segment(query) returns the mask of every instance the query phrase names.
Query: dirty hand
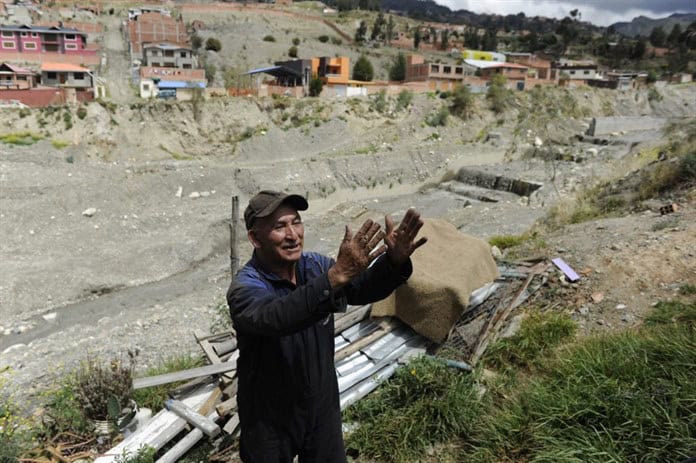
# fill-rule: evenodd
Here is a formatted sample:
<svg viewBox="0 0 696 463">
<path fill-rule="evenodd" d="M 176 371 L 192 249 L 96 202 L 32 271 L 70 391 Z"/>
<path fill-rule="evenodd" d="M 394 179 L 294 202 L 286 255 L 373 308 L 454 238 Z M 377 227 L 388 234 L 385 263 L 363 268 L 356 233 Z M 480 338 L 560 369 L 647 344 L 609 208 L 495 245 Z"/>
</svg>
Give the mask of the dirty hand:
<svg viewBox="0 0 696 463">
<path fill-rule="evenodd" d="M 365 271 L 371 262 L 385 252 L 387 248 L 384 244 L 375 250 L 375 248 L 384 237 L 384 233 L 378 223 L 368 219 L 354 236 L 347 225 L 345 229 L 345 234 L 339 250 L 335 265 L 329 270 L 328 275 L 331 286 L 335 288 L 345 285 L 356 276 Z"/>
<path fill-rule="evenodd" d="M 398 227 L 394 228 L 394 223 L 389 215 L 385 216 L 385 222 L 386 234 L 384 240 L 387 247 L 387 254 L 392 264 L 399 267 L 405 263 L 415 250 L 427 242 L 427 238 L 423 237 L 416 241 L 415 239 L 423 224 L 420 214 L 413 209 L 409 209 L 400 223 Z"/>
</svg>

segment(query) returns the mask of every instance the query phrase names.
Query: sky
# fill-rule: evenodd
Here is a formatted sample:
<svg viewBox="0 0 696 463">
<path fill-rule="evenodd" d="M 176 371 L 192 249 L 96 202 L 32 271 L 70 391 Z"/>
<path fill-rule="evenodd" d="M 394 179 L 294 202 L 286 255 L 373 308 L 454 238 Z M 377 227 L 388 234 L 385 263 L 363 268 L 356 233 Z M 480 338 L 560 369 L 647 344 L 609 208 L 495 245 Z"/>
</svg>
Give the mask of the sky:
<svg viewBox="0 0 696 463">
<path fill-rule="evenodd" d="M 575 0 L 434 0 L 439 4 L 446 6 L 453 10 L 464 9 L 478 13 L 492 13 L 504 15 L 523 12 L 528 16 L 542 16 L 560 18 L 567 16 L 572 9 L 579 9 L 581 16 L 581 20 L 590 22 L 596 25 L 607 26 L 619 21 L 631 21 L 634 17 L 643 15 L 652 18 L 661 18 L 676 13 L 696 13 L 696 0 L 587 0 L 583 1 Z"/>
</svg>

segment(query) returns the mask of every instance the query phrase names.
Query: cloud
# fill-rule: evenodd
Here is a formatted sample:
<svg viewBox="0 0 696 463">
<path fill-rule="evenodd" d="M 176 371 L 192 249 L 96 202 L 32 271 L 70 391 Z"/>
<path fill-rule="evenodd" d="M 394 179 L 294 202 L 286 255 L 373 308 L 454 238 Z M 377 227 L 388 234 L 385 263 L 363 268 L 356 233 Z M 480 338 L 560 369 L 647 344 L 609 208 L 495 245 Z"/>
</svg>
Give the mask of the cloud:
<svg viewBox="0 0 696 463">
<path fill-rule="evenodd" d="M 619 21 L 629 21 L 638 16 L 646 16 L 654 18 L 667 16 L 676 12 L 696 12 L 696 3 L 692 0 L 589 0 L 581 1 L 565 0 L 558 1 L 548 0 L 436 0 L 437 3 L 447 6 L 453 10 L 466 9 L 477 13 L 512 14 L 523 12 L 528 16 L 542 16 L 560 18 L 567 16 L 571 10 L 576 9 L 580 11 L 582 20 L 598 25 L 606 26 Z"/>
</svg>

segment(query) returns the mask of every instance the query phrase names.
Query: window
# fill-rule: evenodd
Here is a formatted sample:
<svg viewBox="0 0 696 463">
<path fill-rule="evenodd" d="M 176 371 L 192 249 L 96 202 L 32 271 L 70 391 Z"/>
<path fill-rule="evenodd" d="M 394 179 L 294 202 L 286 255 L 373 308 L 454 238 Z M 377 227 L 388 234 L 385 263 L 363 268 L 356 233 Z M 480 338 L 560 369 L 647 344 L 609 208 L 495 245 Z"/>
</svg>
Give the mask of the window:
<svg viewBox="0 0 696 463">
<path fill-rule="evenodd" d="M 25 75 L 18 75 L 20 76 L 16 76 L 16 80 L 19 81 L 27 81 L 27 76 Z"/>
<path fill-rule="evenodd" d="M 46 75 L 47 79 L 52 80 L 56 80 L 57 78 L 57 73 L 55 72 L 47 72 Z"/>
<path fill-rule="evenodd" d="M 84 80 L 85 78 L 85 76 L 83 72 L 77 72 L 73 73 L 73 79 L 76 80 Z"/>
<path fill-rule="evenodd" d="M 36 38 L 38 37 L 38 33 L 36 32 L 31 32 L 31 37 Z"/>
<path fill-rule="evenodd" d="M 6 49 L 14 49 L 15 47 L 15 42 L 13 41 L 3 41 L 2 43 L 2 47 Z"/>
<path fill-rule="evenodd" d="M 150 91 L 150 85 L 148 84 L 143 84 L 143 91 Z"/>
<path fill-rule="evenodd" d="M 186 58 L 187 56 L 187 52 L 180 52 L 180 57 L 182 58 Z"/>
<path fill-rule="evenodd" d="M 30 49 L 33 50 L 37 48 L 37 47 L 36 43 L 32 42 L 27 42 L 23 44 L 23 47 L 28 50 Z"/>
<path fill-rule="evenodd" d="M 437 64 L 432 64 L 431 67 L 431 72 L 435 72 L 435 73 L 439 72 L 439 65 Z"/>
<path fill-rule="evenodd" d="M 76 35 L 74 34 L 65 34 L 65 39 L 68 40 L 74 40 L 76 39 Z"/>
<path fill-rule="evenodd" d="M 586 75 L 589 75 L 590 73 L 590 71 L 589 70 L 585 70 L 583 73 Z"/>
<path fill-rule="evenodd" d="M 28 37 L 28 32 L 22 31 L 21 33 L 21 37 Z"/>
<path fill-rule="evenodd" d="M 77 50 L 77 45 L 75 44 L 65 44 L 65 49 L 68 50 Z"/>
<path fill-rule="evenodd" d="M 13 31 L 4 31 L 3 29 L 2 33 L 2 37 L 10 38 L 14 38 L 15 35 Z"/>
<path fill-rule="evenodd" d="M 455 74 L 463 74 L 463 67 L 459 66 L 457 67 L 455 67 Z"/>
<path fill-rule="evenodd" d="M 448 74 L 452 72 L 451 70 L 451 66 L 444 66 L 443 68 L 443 72 Z"/>
</svg>

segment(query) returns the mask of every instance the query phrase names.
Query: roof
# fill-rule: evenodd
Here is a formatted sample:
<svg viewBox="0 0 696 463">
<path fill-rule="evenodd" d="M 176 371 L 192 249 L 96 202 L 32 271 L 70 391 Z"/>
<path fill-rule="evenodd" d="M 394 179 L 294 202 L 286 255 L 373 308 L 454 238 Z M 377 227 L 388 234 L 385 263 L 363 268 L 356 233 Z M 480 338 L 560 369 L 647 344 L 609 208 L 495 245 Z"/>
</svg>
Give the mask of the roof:
<svg viewBox="0 0 696 463">
<path fill-rule="evenodd" d="M 140 78 L 160 79 L 162 81 L 191 81 L 206 82 L 205 73 L 205 69 L 191 69 L 173 68 L 155 67 L 141 66 L 140 71 Z"/>
<path fill-rule="evenodd" d="M 465 59 L 464 61 L 466 64 L 479 69 L 500 68 L 526 69 L 528 69 L 528 66 L 520 65 L 522 64 L 503 62 L 497 62 L 493 61 L 481 60 Z"/>
<path fill-rule="evenodd" d="M 41 64 L 41 71 L 44 72 L 90 72 L 90 70 L 75 64 L 65 63 L 45 62 Z"/>
<path fill-rule="evenodd" d="M 142 44 L 142 48 L 153 48 L 166 49 L 175 50 L 182 49 L 191 50 L 192 48 L 186 44 L 180 44 L 172 42 L 146 42 Z"/>
<path fill-rule="evenodd" d="M 9 68 L 11 72 L 12 72 L 16 74 L 24 75 L 22 74 L 31 75 L 35 73 L 29 69 L 24 68 L 8 63 L 2 63 L 1 62 L 0 67 L 5 67 Z"/>
<path fill-rule="evenodd" d="M 269 67 L 259 68 L 248 71 L 246 74 L 247 74 L 270 73 L 274 71 L 280 70 L 283 67 L 279 66 L 271 66 Z"/>
<path fill-rule="evenodd" d="M 58 27 L 37 27 L 26 25 L 0 25 L 0 30 L 6 31 L 23 32 L 32 32 L 55 33 L 59 32 L 62 33 L 76 34 L 86 36 L 87 34 L 78 30 L 74 28 Z"/>
<path fill-rule="evenodd" d="M 157 83 L 158 88 L 205 88 L 207 85 L 203 82 L 197 82 L 175 81 L 161 81 Z"/>
</svg>

